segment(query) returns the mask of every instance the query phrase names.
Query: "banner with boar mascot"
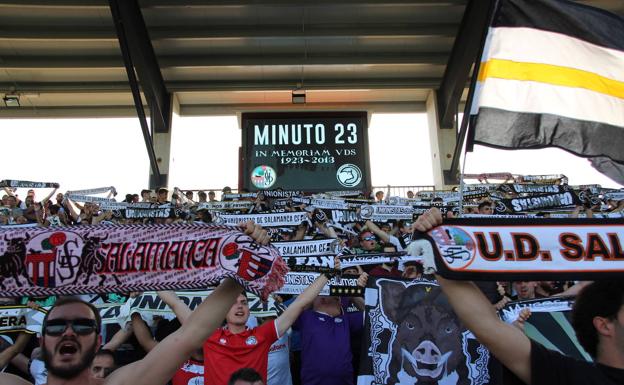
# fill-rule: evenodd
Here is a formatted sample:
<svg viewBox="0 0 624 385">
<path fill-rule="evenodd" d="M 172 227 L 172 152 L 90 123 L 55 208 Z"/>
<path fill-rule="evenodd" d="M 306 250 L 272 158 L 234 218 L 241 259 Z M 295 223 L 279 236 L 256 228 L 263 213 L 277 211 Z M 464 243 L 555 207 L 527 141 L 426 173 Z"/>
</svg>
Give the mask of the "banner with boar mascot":
<svg viewBox="0 0 624 385">
<path fill-rule="evenodd" d="M 488 368 L 490 354 L 460 322 L 438 285 L 430 281 L 404 281 L 381 278 L 370 278 L 365 293 L 366 314 L 364 338 L 358 381 L 358 385 L 408 385 L 420 384 L 453 385 L 483 385 L 491 383 Z"/>
</svg>

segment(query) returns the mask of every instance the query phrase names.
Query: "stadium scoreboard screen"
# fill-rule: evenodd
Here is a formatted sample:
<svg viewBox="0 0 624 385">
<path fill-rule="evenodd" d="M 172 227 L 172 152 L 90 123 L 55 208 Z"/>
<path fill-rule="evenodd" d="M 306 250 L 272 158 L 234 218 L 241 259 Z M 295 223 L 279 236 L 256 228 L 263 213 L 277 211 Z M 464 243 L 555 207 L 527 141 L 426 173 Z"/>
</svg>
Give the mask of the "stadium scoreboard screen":
<svg viewBox="0 0 624 385">
<path fill-rule="evenodd" d="M 250 191 L 283 189 L 310 192 L 345 190 L 370 191 L 370 174 L 366 112 L 300 112 L 295 113 L 243 113 L 241 121 L 242 127 L 242 187 Z"/>
</svg>

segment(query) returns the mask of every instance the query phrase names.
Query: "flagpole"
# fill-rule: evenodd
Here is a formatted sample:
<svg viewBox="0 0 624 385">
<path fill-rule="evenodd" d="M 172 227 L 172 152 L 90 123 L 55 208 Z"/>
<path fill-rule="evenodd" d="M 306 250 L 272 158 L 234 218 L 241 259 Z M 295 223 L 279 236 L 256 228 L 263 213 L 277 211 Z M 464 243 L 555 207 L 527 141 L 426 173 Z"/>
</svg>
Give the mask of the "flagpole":
<svg viewBox="0 0 624 385">
<path fill-rule="evenodd" d="M 488 16 L 488 22 L 482 34 L 480 47 L 475 62 L 469 90 L 459 133 L 457 139 L 449 172 L 449 177 L 454 177 L 458 170 L 459 164 L 459 160 L 468 129 L 468 124 L 470 117 L 470 112 L 477 82 L 480 68 L 481 59 L 483 55 L 484 48 L 490 26 L 491 26 L 498 9 L 501 0 L 491 0 L 490 14 Z M 466 152 L 472 152 L 472 140 L 469 140 L 466 147 Z"/>
</svg>

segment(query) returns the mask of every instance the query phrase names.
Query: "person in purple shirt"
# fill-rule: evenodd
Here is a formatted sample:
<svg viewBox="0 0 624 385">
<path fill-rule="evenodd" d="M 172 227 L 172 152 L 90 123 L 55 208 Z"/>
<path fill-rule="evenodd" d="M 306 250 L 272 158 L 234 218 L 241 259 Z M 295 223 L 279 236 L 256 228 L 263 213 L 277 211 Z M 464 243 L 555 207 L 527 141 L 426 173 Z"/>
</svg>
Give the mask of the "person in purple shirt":
<svg viewBox="0 0 624 385">
<path fill-rule="evenodd" d="M 353 385 L 354 379 L 350 336 L 362 330 L 364 321 L 363 311 L 348 313 L 344 311 L 339 297 L 318 296 L 313 302 L 312 309 L 304 311 L 293 325 L 293 329 L 300 331 L 301 335 L 302 354 L 301 385 Z M 353 302 L 360 310 L 364 310 L 364 303 L 362 298 L 353 298 Z M 362 274 L 358 281 L 359 286 L 366 287 L 367 274 Z"/>
</svg>

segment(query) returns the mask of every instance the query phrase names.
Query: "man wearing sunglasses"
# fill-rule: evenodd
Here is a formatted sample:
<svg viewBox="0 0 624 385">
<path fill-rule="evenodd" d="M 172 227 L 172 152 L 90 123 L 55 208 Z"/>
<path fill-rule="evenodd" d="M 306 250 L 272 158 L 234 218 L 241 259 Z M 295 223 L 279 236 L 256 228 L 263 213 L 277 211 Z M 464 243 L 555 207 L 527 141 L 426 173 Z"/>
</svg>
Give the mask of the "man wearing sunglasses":
<svg viewBox="0 0 624 385">
<path fill-rule="evenodd" d="M 101 343 L 99 332 L 100 319 L 99 312 L 90 304 L 85 303 L 80 299 L 73 297 L 66 297 L 58 300 L 54 306 L 53 310 L 46 315 L 42 332 L 41 344 L 42 350 L 42 357 L 48 371 L 48 383 L 52 383 L 52 378 L 68 379 L 76 377 L 90 379 L 89 368 Z"/>
<path fill-rule="evenodd" d="M 364 229 L 359 235 L 359 246 L 362 252 L 381 252 L 382 248 L 378 241 L 376 236 L 370 231 Z M 356 251 L 360 251 L 356 249 Z"/>
<path fill-rule="evenodd" d="M 360 250 L 355 249 L 356 253 L 364 252 L 362 253 L 383 252 L 402 251 L 403 247 L 398 238 L 387 233 L 382 230 L 370 220 L 365 223 L 364 229 L 360 232 L 359 237 Z M 369 273 L 372 276 L 396 277 L 397 278 L 401 276 L 401 272 L 398 270 L 397 263 L 384 263 L 373 268 Z"/>
<path fill-rule="evenodd" d="M 166 384 L 194 351 L 201 348 L 204 342 L 220 325 L 242 290 L 241 286 L 231 279 L 225 279 L 195 310 L 181 327 L 162 341 L 142 359 L 116 370 L 103 383 L 107 385 L 153 385 Z M 90 369 L 90 365 L 101 343 L 100 330 L 100 315 L 92 305 L 72 297 L 58 300 L 44 319 L 41 341 L 44 361 L 48 370 L 48 385 L 81 385 L 93 383 Z M 250 235 L 258 243 L 266 245 L 269 239 L 266 231 L 260 226 L 250 222 L 244 225 L 246 235 Z M 16 376 L 8 374 L 0 374 L 0 385 L 31 385 L 30 383 Z"/>
</svg>

